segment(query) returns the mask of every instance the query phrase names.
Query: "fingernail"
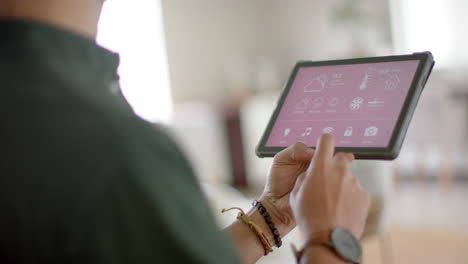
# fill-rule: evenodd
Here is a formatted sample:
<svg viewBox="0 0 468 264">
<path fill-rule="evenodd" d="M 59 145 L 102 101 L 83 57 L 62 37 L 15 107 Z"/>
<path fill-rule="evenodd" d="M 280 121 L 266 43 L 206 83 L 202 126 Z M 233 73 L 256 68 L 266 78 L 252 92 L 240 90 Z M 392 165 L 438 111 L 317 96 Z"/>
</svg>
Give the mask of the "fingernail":
<svg viewBox="0 0 468 264">
<path fill-rule="evenodd" d="M 313 154 L 314 153 L 314 149 L 310 148 L 307 148 L 306 153 L 309 154 Z"/>
</svg>

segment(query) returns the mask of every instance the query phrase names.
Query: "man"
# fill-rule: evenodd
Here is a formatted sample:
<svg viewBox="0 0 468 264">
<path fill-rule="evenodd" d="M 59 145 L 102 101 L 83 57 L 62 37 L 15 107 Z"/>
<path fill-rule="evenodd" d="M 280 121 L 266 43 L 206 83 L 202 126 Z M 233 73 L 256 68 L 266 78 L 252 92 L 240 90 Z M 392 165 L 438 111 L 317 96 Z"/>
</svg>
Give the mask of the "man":
<svg viewBox="0 0 468 264">
<path fill-rule="evenodd" d="M 217 230 L 203 195 L 188 163 L 170 137 L 136 117 L 120 95 L 113 92 L 118 78 L 116 71 L 119 57 L 95 45 L 94 41 L 103 0 L 0 0 L 0 80 L 3 101 L 1 105 L 3 124 L 1 132 L 3 157 L 0 178 L 0 263 L 240 263 L 254 263 L 264 254 L 264 247 L 259 238 L 244 222 L 237 220 L 226 230 L 231 236 L 232 240 L 223 232 Z M 347 263 L 347 259 L 322 244 L 310 243 L 317 235 L 339 227 L 347 229 L 357 238 L 361 235 L 370 199 L 349 172 L 349 165 L 353 159 L 352 154 L 334 153 L 333 136 L 323 135 L 315 152 L 299 142 L 275 156 L 264 192 L 258 200 L 262 203 L 282 238 L 298 224 L 306 241 L 300 263 Z M 256 208 L 252 208 L 247 214 L 266 236 L 269 244 L 275 245 L 275 237 L 265 219 Z"/>
</svg>

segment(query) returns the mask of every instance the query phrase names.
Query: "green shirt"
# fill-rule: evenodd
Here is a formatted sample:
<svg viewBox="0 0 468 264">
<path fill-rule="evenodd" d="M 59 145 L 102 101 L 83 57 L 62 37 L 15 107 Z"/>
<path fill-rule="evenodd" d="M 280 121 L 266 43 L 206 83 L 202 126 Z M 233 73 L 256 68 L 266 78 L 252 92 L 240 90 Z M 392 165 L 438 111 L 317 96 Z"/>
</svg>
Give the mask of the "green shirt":
<svg viewBox="0 0 468 264">
<path fill-rule="evenodd" d="M 92 41 L 55 27 L 32 22 L 0 20 L 0 105 L 2 121 L 0 132 L 2 159 L 0 177 L 0 263 L 239 263 L 228 236 L 217 228 L 210 210 L 190 167 L 180 150 L 164 132 L 136 117 L 119 92 L 117 81 L 118 56 L 98 46 Z"/>
</svg>

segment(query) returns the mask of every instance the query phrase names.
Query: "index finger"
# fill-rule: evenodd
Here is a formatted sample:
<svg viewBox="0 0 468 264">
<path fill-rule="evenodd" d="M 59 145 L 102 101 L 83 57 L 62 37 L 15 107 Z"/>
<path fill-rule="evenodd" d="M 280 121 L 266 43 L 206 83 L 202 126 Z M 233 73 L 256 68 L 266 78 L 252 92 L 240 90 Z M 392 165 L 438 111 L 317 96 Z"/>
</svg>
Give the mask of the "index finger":
<svg viewBox="0 0 468 264">
<path fill-rule="evenodd" d="M 317 142 L 317 145 L 313 160 L 319 161 L 323 161 L 332 159 L 334 154 L 335 148 L 334 138 L 333 135 L 329 134 L 324 134 L 319 137 L 319 138 Z"/>
</svg>

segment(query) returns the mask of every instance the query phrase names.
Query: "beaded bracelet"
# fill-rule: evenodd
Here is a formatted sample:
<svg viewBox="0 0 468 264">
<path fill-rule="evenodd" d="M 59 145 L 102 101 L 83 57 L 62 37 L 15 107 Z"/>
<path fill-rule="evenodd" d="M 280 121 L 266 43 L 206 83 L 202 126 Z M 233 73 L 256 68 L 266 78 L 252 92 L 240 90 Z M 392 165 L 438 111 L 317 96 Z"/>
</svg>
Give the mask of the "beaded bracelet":
<svg viewBox="0 0 468 264">
<path fill-rule="evenodd" d="M 276 247 L 280 248 L 282 244 L 282 240 L 278 230 L 273 222 L 271 217 L 265 208 L 262 204 L 262 203 L 256 200 L 255 199 L 252 203 L 252 206 L 256 207 L 260 213 L 263 217 L 270 229 L 274 237 Z"/>
</svg>

